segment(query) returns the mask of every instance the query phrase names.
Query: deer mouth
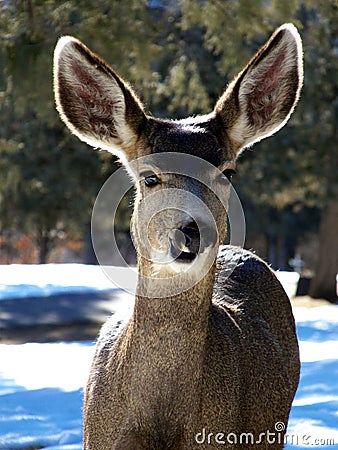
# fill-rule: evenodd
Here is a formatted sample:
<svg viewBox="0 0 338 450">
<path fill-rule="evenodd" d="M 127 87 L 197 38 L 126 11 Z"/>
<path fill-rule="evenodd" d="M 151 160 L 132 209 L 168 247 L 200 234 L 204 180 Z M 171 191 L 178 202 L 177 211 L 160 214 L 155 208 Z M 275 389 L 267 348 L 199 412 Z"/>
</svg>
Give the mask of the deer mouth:
<svg viewBox="0 0 338 450">
<path fill-rule="evenodd" d="M 196 258 L 197 254 L 197 253 L 186 252 L 182 251 L 176 258 L 175 261 L 186 263 L 190 263 L 191 262 Z"/>
</svg>

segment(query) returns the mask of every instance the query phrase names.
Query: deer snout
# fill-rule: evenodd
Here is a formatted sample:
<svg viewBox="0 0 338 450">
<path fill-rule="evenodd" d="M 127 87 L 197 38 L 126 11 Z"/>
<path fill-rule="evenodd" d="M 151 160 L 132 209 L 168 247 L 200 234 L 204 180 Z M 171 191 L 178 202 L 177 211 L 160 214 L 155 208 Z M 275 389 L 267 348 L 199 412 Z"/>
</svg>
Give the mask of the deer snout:
<svg viewBox="0 0 338 450">
<path fill-rule="evenodd" d="M 202 253 L 207 247 L 215 245 L 217 240 L 217 232 L 207 225 L 201 224 L 198 225 L 195 221 L 192 221 L 187 224 L 181 226 L 173 230 L 169 234 L 169 238 L 171 247 L 170 250 L 171 255 L 177 260 L 186 262 L 191 261 L 196 257 L 198 253 Z"/>
<path fill-rule="evenodd" d="M 198 253 L 200 244 L 200 235 L 199 230 L 197 225 L 194 221 L 185 226 L 184 226 L 179 230 L 183 236 L 185 241 L 185 245 L 188 250 L 192 253 Z"/>
</svg>

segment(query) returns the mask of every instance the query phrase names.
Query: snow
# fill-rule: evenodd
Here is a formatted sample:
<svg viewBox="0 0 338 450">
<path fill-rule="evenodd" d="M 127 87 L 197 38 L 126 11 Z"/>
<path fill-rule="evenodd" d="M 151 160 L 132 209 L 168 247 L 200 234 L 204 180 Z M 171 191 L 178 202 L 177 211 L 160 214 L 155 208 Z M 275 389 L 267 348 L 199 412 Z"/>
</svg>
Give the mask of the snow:
<svg viewBox="0 0 338 450">
<path fill-rule="evenodd" d="M 308 446 L 324 448 L 337 448 L 338 444 L 338 306 L 331 305 L 314 308 L 306 308 L 302 307 L 294 308 L 294 315 L 296 320 L 302 366 L 300 383 L 291 412 L 288 433 L 295 444 L 287 446 L 288 450 Z"/>
<path fill-rule="evenodd" d="M 82 419 L 81 415 L 83 400 L 83 391 L 94 350 L 93 343 L 85 342 L 81 343 L 24 344 L 20 345 L 0 345 L 0 449 L 12 450 L 28 448 L 32 446 L 63 449 L 81 449 L 82 431 Z"/>
<path fill-rule="evenodd" d="M 49 450 L 82 450 L 82 419 L 83 389 L 85 385 L 94 350 L 94 342 L 84 342 L 30 343 L 19 345 L 10 345 L 0 344 L 0 450 L 10 450 L 34 448 L 45 448 Z M 337 448 L 338 442 L 338 306 L 331 305 L 312 308 L 298 307 L 294 308 L 302 365 L 300 385 L 295 398 L 288 427 L 286 449 L 317 448 L 330 449 Z M 19 299 L 32 295 L 41 297 L 61 292 L 83 292 L 116 289 L 97 266 L 67 265 L 60 265 L 38 266 L 0 266 L 0 299 Z"/>
<path fill-rule="evenodd" d="M 290 298 L 295 296 L 296 294 L 298 284 L 300 276 L 300 274 L 296 272 L 278 271 L 275 273 L 278 279 L 283 286 L 287 294 Z"/>
<path fill-rule="evenodd" d="M 135 283 L 135 270 L 128 268 L 77 264 L 62 264 L 20 265 L 13 264 L 11 265 L 0 265 L 0 301 L 13 298 L 42 297 L 64 293 L 79 293 L 86 292 L 105 291 L 118 289 L 122 286 L 132 290 Z"/>
<path fill-rule="evenodd" d="M 29 343 L 18 345 L 5 345 L 1 346 L 1 373 L 2 377 L 13 382 L 13 386 L 0 386 L 0 394 L 11 393 L 14 386 L 19 386 L 27 390 L 33 390 L 47 388 L 59 388 L 66 392 L 70 392 L 79 389 L 85 385 L 90 366 L 90 361 L 93 355 L 94 344 L 77 342 L 69 343 L 60 342 L 47 344 Z M 60 364 L 61 360 L 63 370 L 60 370 Z"/>
</svg>

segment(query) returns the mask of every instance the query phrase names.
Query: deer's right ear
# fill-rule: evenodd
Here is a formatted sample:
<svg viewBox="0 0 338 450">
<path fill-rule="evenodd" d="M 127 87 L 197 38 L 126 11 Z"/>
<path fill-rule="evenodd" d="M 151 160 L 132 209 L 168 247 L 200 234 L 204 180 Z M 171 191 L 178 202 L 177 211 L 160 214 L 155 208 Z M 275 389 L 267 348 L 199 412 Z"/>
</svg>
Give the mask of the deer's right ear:
<svg viewBox="0 0 338 450">
<path fill-rule="evenodd" d="M 62 119 L 71 131 L 82 140 L 95 147 L 100 147 L 118 155 L 123 160 L 132 160 L 135 149 L 135 145 L 141 134 L 142 127 L 147 120 L 141 103 L 131 89 L 108 65 L 77 39 L 70 37 L 62 37 L 58 42 L 54 54 L 54 88 L 56 105 Z"/>
<path fill-rule="evenodd" d="M 274 133 L 284 126 L 292 113 L 298 100 L 303 80 L 302 45 L 301 40 L 296 28 L 291 24 L 285 24 L 276 30 L 268 41 L 256 54 L 230 85 L 217 103 L 215 109 L 216 114 L 220 117 L 236 152 Z"/>
</svg>

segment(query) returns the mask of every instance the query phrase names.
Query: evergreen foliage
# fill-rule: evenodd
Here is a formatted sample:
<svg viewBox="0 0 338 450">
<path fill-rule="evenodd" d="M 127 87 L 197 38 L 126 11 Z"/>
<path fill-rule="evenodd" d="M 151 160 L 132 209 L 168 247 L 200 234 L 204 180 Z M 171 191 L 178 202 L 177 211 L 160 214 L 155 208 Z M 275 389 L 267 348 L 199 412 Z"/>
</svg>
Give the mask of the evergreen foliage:
<svg viewBox="0 0 338 450">
<path fill-rule="evenodd" d="M 0 236 L 15 236 L 19 233 L 33 234 L 40 249 L 40 261 L 45 261 L 54 242 L 63 237 L 84 239 L 94 199 L 104 180 L 116 168 L 112 158 L 104 152 L 90 152 L 87 147 L 68 134 L 55 112 L 52 88 L 52 53 L 58 37 L 67 34 L 76 36 L 107 60 L 123 77 L 131 82 L 153 115 L 175 117 L 208 112 L 226 85 L 272 31 L 283 22 L 293 22 L 299 29 L 304 43 L 305 61 L 305 82 L 300 102 L 289 124 L 273 138 L 255 145 L 253 152 L 247 151 L 241 159 L 235 184 L 243 201 L 248 223 L 248 245 L 253 246 L 258 236 L 265 236 L 269 245 L 271 262 L 284 268 L 289 258 L 293 256 L 298 239 L 305 233 L 317 231 L 320 213 L 323 217 L 319 247 L 317 273 L 325 266 L 323 282 L 313 284 L 312 295 L 332 298 L 334 294 L 334 275 L 338 270 L 338 242 L 337 223 L 338 173 L 337 142 L 338 0 L 287 0 L 283 1 L 241 0 L 127 0 L 123 1 L 97 0 L 61 1 L 51 0 L 6 0 L 0 4 Z M 128 230 L 128 214 L 121 213 L 118 230 Z M 335 255 L 328 263 L 326 239 L 330 239 L 330 247 Z M 284 250 L 277 255 L 279 246 Z"/>
</svg>

